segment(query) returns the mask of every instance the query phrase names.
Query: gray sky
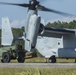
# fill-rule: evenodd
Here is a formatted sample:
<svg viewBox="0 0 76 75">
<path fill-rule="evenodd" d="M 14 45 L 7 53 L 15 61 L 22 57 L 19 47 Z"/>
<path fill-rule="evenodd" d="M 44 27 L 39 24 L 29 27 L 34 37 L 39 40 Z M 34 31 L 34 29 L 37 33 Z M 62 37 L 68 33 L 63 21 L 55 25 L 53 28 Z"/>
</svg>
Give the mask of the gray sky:
<svg viewBox="0 0 76 75">
<path fill-rule="evenodd" d="M 6 5 L 8 6 L 4 5 L 0 5 L 0 24 L 1 26 L 1 21 L 2 17 L 8 16 L 10 20 L 12 23 L 13 25 L 13 21 L 15 25 L 15 22 L 19 24 L 18 22 L 20 22 L 20 24 L 24 24 L 21 22 L 24 22 L 25 17 L 26 19 L 27 12 L 27 8 L 20 7 L 16 6 L 12 6 Z M 76 15 L 76 7 L 75 9 L 76 5 L 76 0 L 41 0 L 43 1 L 42 4 L 43 5 L 52 9 L 53 9 L 64 12 Z M 58 15 L 53 13 L 45 12 L 39 12 L 39 14 L 43 19 L 44 17 L 45 21 L 52 20 L 64 17 L 65 16 Z M 5 2 L 18 3 L 28 3 L 28 0 L 0 0 L 0 2 Z"/>
</svg>

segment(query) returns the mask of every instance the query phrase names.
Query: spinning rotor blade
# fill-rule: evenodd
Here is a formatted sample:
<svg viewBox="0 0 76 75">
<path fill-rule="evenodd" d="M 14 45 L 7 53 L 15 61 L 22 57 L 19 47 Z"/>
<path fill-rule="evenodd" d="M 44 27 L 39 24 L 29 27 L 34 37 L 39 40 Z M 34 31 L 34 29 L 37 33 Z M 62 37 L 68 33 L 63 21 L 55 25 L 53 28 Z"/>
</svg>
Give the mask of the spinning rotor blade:
<svg viewBox="0 0 76 75">
<path fill-rule="evenodd" d="M 45 7 L 40 5 L 38 5 L 37 10 L 49 12 L 55 13 L 60 15 L 67 16 L 76 16 L 71 14 L 70 14 L 58 11 L 51 9 Z"/>
<path fill-rule="evenodd" d="M 25 4 L 20 4 L 12 3 L 0 2 L 0 4 L 8 5 L 12 5 L 24 7 L 32 7 L 36 9 L 34 9 L 31 8 L 31 10 L 37 10 L 49 12 L 55 13 L 60 15 L 67 16 L 76 16 L 71 14 L 70 14 L 58 11 L 51 9 L 45 7 L 41 5 L 39 5 L 39 1 L 35 0 L 29 0 L 35 2 L 33 4 L 29 3 L 30 4 L 23 3 Z"/>
<path fill-rule="evenodd" d="M 0 4 L 7 5 L 12 5 L 24 7 L 29 7 L 31 5 L 27 4 L 23 3 L 25 4 L 18 4 L 12 3 L 0 2 Z"/>
</svg>

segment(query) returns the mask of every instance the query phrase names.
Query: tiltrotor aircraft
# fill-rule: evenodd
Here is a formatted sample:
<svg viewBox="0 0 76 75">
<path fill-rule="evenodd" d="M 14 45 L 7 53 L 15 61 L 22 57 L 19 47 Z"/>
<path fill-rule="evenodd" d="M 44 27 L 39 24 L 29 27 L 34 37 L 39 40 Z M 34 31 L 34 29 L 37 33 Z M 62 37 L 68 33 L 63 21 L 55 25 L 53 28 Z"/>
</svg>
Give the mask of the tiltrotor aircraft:
<svg viewBox="0 0 76 75">
<path fill-rule="evenodd" d="M 41 0 L 40 1 L 36 0 L 29 0 L 29 2 L 27 5 L 26 3 L 22 4 L 18 4 L 10 3 L 0 2 L 0 4 L 9 5 L 22 6 L 20 7 L 28 8 L 28 11 L 25 24 L 25 34 L 23 40 L 24 38 L 25 44 L 25 50 L 29 51 L 29 52 L 34 50 L 36 47 L 40 53 L 46 58 L 49 58 L 50 62 L 51 62 L 55 63 L 56 61 L 56 57 L 63 58 L 76 58 L 76 37 L 75 32 L 74 30 L 66 29 L 61 29 L 50 27 L 48 27 L 44 25 L 46 23 L 42 22 L 42 20 L 41 16 L 38 15 L 38 11 L 42 11 L 55 13 L 60 15 L 67 16 L 73 16 L 70 14 L 62 12 L 47 8 L 44 6 L 40 5 L 40 2 Z M 2 36 L 3 38 L 2 45 L 11 45 L 12 41 L 13 41 L 13 37 L 11 32 L 10 27 L 6 29 L 6 26 L 5 26 L 3 24 L 8 24 L 9 26 L 9 22 L 7 17 L 6 19 L 3 19 L 3 23 L 2 25 L 3 25 L 3 29 L 2 27 L 3 31 L 2 32 L 4 36 Z M 10 57 L 9 51 L 8 53 L 3 53 L 3 57 L 2 62 L 10 62 L 10 59 L 12 59 L 12 57 Z M 23 52 L 21 56 L 20 54 L 18 55 L 17 53 L 18 62 L 24 62 L 25 59 L 24 58 Z M 7 38 L 5 38 L 9 36 L 10 36 L 12 37 Z M 8 34 L 8 36 L 6 32 L 10 33 Z M 8 40 L 6 39 L 11 40 L 9 41 L 5 41 Z M 47 38 L 47 42 L 46 40 Z M 47 44 L 48 43 L 50 44 Z"/>
</svg>

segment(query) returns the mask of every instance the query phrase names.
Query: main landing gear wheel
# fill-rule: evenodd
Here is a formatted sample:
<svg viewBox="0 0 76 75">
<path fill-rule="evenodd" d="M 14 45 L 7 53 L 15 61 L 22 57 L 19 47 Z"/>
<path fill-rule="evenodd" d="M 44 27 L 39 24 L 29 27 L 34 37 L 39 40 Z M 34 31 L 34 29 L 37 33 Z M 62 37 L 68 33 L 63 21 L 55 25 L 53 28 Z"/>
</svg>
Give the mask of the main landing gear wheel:
<svg viewBox="0 0 76 75">
<path fill-rule="evenodd" d="M 5 51 L 2 55 L 2 60 L 0 60 L 4 63 L 9 63 L 10 61 L 10 54 L 6 52 Z"/>
<path fill-rule="evenodd" d="M 56 59 L 55 56 L 51 56 L 49 59 L 49 62 L 52 63 L 56 63 Z"/>
</svg>

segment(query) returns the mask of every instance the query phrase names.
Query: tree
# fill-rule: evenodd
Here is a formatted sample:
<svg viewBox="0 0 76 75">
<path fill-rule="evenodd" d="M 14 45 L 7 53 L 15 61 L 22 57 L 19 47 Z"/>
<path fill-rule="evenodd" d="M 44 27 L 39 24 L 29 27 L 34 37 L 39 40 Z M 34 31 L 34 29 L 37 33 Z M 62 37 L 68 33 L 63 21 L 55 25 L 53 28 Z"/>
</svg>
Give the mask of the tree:
<svg viewBox="0 0 76 75">
<path fill-rule="evenodd" d="M 52 23 L 49 22 L 47 25 L 48 26 L 59 28 L 67 28 L 72 29 L 76 29 L 76 20 L 74 20 L 68 23 L 66 22 L 61 22 L 59 21 Z"/>
</svg>

